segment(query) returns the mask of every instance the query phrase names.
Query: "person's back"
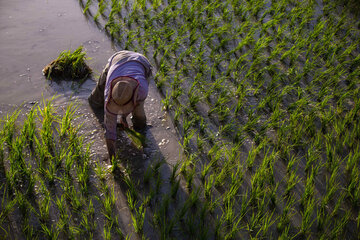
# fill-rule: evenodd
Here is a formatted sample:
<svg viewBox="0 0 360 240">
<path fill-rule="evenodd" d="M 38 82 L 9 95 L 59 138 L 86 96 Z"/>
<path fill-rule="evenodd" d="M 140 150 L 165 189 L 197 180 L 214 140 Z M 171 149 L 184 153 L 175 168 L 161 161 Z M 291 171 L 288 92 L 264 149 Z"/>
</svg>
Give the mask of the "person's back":
<svg viewBox="0 0 360 240">
<path fill-rule="evenodd" d="M 120 122 L 126 129 L 128 126 L 126 118 L 132 112 L 132 122 L 135 130 L 140 130 L 146 128 L 146 117 L 144 109 L 144 102 L 148 94 L 148 90 L 149 78 L 152 72 L 152 67 L 146 57 L 138 53 L 129 51 L 120 51 L 110 57 L 108 63 L 102 73 L 96 86 L 89 97 L 89 102 L 92 107 L 104 107 L 104 111 L 105 115 L 104 120 L 106 141 L 110 157 L 115 156 L 115 150 L 117 115 L 120 115 Z"/>
</svg>

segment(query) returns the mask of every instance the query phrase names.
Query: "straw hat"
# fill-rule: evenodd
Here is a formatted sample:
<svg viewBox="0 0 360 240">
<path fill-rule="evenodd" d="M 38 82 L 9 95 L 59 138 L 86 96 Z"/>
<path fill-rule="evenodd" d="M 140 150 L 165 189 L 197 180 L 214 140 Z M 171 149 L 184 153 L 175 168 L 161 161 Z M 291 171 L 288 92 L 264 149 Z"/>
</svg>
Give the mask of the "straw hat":
<svg viewBox="0 0 360 240">
<path fill-rule="evenodd" d="M 138 90 L 138 86 L 139 84 L 137 80 L 129 77 L 118 77 L 112 81 L 111 86 L 109 99 L 106 106 L 108 111 L 114 114 L 127 114 L 132 112 L 136 106 L 136 102 Z"/>
</svg>

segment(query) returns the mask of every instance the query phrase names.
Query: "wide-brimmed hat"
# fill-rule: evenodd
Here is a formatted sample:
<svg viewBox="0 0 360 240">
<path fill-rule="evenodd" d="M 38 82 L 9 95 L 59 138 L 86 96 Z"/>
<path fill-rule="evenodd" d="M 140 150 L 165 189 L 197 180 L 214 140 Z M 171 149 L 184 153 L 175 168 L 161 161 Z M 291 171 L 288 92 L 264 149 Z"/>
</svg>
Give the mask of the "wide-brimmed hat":
<svg viewBox="0 0 360 240">
<path fill-rule="evenodd" d="M 111 88 L 109 94 L 109 99 L 106 106 L 108 111 L 114 114 L 126 114 L 131 113 L 134 109 L 136 105 L 136 101 L 138 92 L 138 86 L 139 84 L 137 80 L 129 77 L 118 77 L 111 82 Z"/>
</svg>

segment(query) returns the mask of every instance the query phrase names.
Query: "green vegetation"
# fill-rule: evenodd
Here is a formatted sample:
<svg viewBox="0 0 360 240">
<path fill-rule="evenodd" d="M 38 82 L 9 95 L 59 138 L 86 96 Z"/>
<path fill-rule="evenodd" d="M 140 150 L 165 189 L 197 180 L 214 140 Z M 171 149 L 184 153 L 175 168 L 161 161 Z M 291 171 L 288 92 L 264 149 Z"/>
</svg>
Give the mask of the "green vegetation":
<svg viewBox="0 0 360 240">
<path fill-rule="evenodd" d="M 157 199 L 156 205 L 148 204 L 146 212 L 155 212 L 148 221 L 152 222 L 162 239 L 176 238 L 180 235 L 187 239 L 193 237 L 200 239 L 301 238 L 308 239 L 345 237 L 350 239 L 359 237 L 360 229 L 354 227 L 359 221 L 359 153 L 360 100 L 359 86 L 360 66 L 359 55 L 360 37 L 359 22 L 351 10 L 352 3 L 344 4 L 339 1 L 247 0 L 209 1 L 203 0 L 139 1 L 112 0 L 87 5 L 85 13 L 93 17 L 99 27 L 104 29 L 120 48 L 143 52 L 158 69 L 154 79 L 159 90 L 164 96 L 162 103 L 171 116 L 178 131 L 185 156 L 177 165 L 170 182 L 158 177 L 158 172 L 146 171 L 146 183 L 155 189 L 139 194 L 142 201 L 134 211 L 134 216 L 144 212 L 144 201 L 152 203 L 153 198 Z M 181 202 L 176 194 L 179 184 L 185 188 L 187 199 Z M 158 196 L 158 190 L 167 189 Z M 163 226 L 166 221 L 171 226 Z"/>
<path fill-rule="evenodd" d="M 56 59 L 49 64 L 43 69 L 43 73 L 47 79 L 79 80 L 82 82 L 88 78 L 92 72 L 92 71 L 85 62 L 86 58 L 86 54 L 83 50 L 83 46 L 79 46 L 76 50 L 72 52 L 69 50 L 61 52 L 57 59 Z"/>
<path fill-rule="evenodd" d="M 72 107 L 60 122 L 49 103 L 32 111 L 21 127 L 16 127 L 17 111 L 3 120 L 0 138 L 1 177 L 5 180 L 1 186 L 1 201 L 0 230 L 8 237 L 11 231 L 7 224 L 13 216 L 21 216 L 21 235 L 29 237 L 40 236 L 74 238 L 80 237 L 123 238 L 130 233 L 144 239 L 336 239 L 356 239 L 360 237 L 360 91 L 360 23 L 349 8 L 340 4 L 341 1 L 249 0 L 208 1 L 204 0 L 132 1 L 122 0 L 100 1 L 81 0 L 84 11 L 122 48 L 144 53 L 156 67 L 155 83 L 162 94 L 164 107 L 170 114 L 177 129 L 185 156 L 172 167 L 161 159 L 152 162 L 143 174 L 134 173 L 115 159 L 110 169 L 115 177 L 122 171 L 120 194 L 107 179 L 108 173 L 103 167 L 90 165 L 88 152 L 77 134 L 77 128 L 70 127 Z M 125 196 L 130 218 L 129 225 L 122 225 L 118 218 L 121 214 L 118 209 L 121 192 Z M 96 192 L 89 179 L 93 171 L 96 175 Z M 101 221 L 93 221 L 98 215 Z"/>
<path fill-rule="evenodd" d="M 77 107 L 71 103 L 66 109 L 54 108 L 51 100 L 43 102 L 42 106 L 35 106 L 25 115 L 25 119 L 18 119 L 24 115 L 19 109 L 1 119 L 0 124 L 1 128 L 0 135 L 0 177 L 1 181 L 0 192 L 1 200 L 0 213 L 0 231 L 4 239 L 41 239 L 46 238 L 53 239 L 84 238 L 89 239 L 102 237 L 102 228 L 104 233 L 104 238 L 108 238 L 109 234 L 117 238 L 124 238 L 115 215 L 116 211 L 112 208 L 115 200 L 114 192 L 109 190 L 109 183 L 104 182 L 104 173 L 108 175 L 107 170 L 98 164 L 94 165 L 91 161 L 89 146 L 84 144 L 84 138 L 78 135 L 80 126 L 74 126 L 73 122 L 76 116 Z"/>
</svg>

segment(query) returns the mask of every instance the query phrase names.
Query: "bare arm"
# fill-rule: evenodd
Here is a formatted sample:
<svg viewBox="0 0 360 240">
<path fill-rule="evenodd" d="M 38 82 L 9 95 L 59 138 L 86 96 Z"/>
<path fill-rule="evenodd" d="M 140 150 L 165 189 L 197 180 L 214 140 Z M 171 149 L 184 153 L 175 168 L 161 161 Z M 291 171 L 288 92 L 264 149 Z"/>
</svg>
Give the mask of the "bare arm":
<svg viewBox="0 0 360 240">
<path fill-rule="evenodd" d="M 110 161 L 114 156 L 115 158 L 116 148 L 115 140 L 110 139 L 106 139 L 106 143 L 109 155 Z"/>
<path fill-rule="evenodd" d="M 117 116 L 109 113 L 107 112 L 105 112 L 105 117 L 104 121 L 105 125 L 105 135 L 106 143 L 110 159 L 111 161 L 112 157 L 115 157 L 116 149 L 116 139 L 117 135 L 116 130 L 116 124 Z"/>
</svg>

